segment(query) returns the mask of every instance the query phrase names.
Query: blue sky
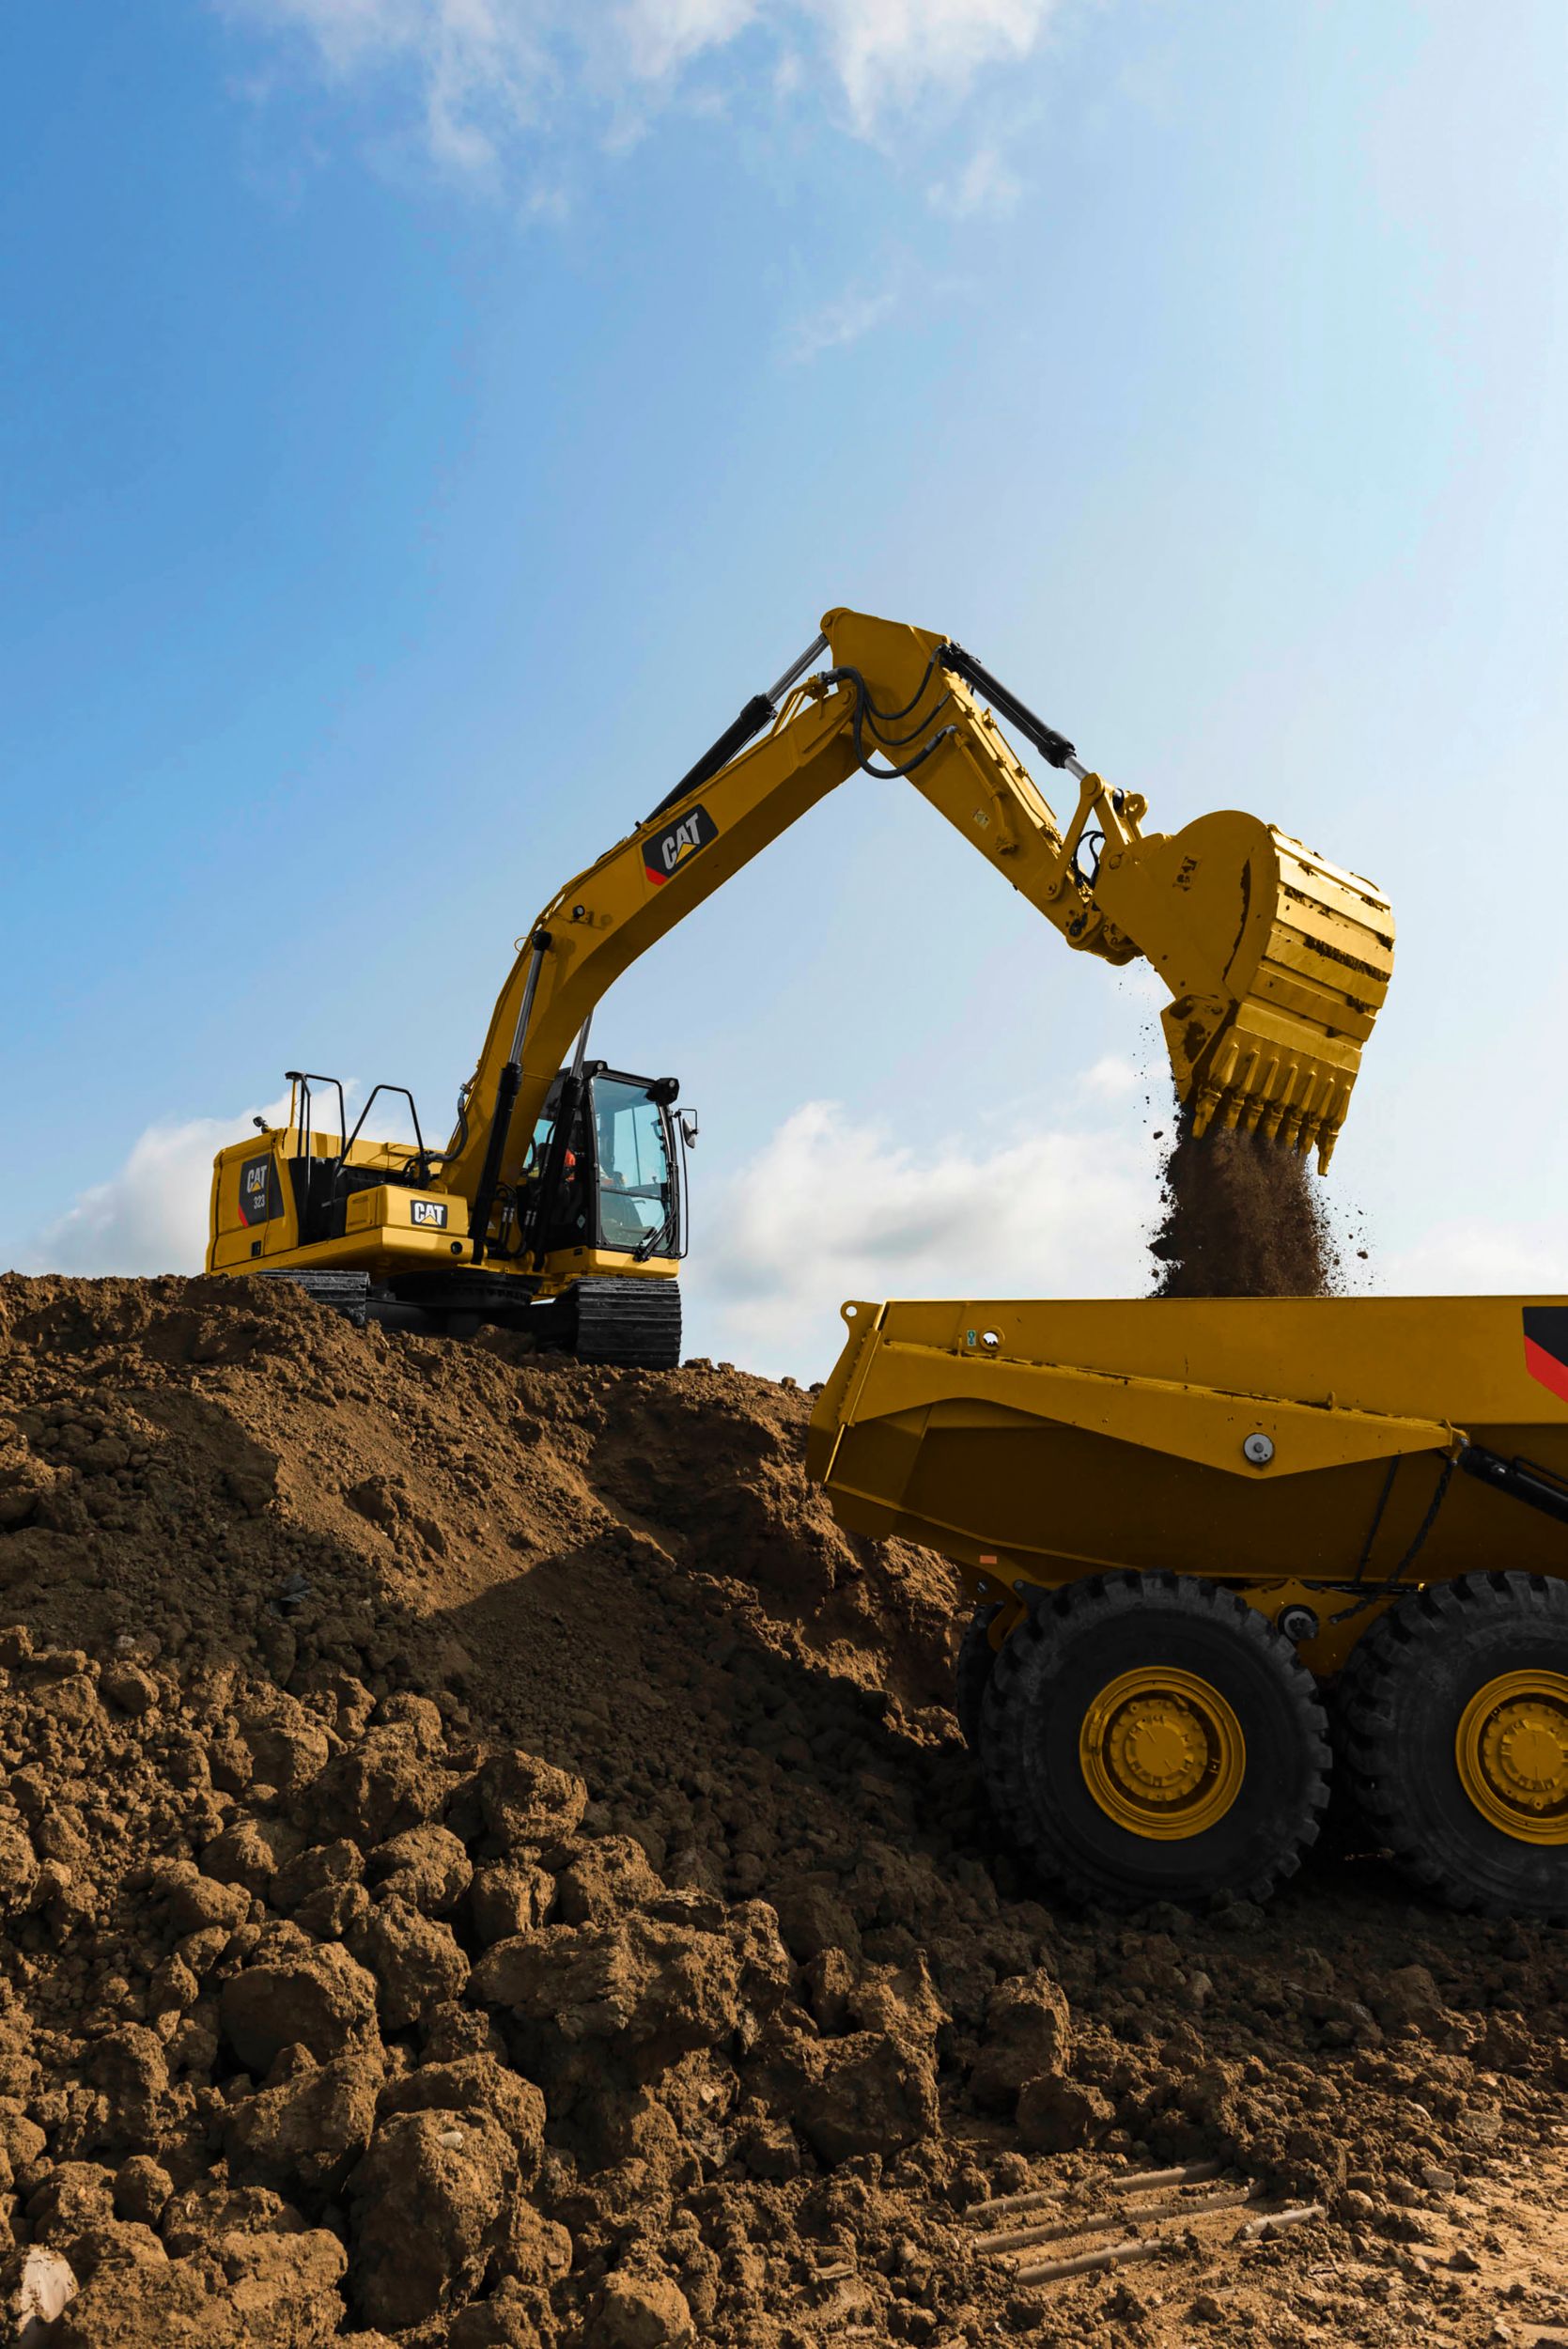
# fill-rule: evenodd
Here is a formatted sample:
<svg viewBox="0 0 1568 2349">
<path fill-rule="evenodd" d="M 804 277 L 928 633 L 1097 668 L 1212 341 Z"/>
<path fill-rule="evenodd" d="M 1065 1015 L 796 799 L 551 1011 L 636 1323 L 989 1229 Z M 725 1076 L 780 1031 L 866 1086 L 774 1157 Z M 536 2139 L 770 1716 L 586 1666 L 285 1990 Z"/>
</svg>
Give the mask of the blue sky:
<svg viewBox="0 0 1568 2349">
<path fill-rule="evenodd" d="M 1568 17 L 1560 7 L 1042 0 L 371 0 L 89 1 L 1 17 L 0 435 L 8 1151 L 0 1260 L 145 1271 L 199 1257 L 210 1155 L 297 1063 L 412 1084 L 442 1131 L 518 934 L 562 880 L 629 826 L 840 601 L 949 630 L 1172 828 L 1211 805 L 1249 806 L 1384 883 L 1400 917 L 1400 962 L 1330 1183 L 1384 1287 L 1568 1286 L 1561 1205 L 1565 688 L 1562 516 L 1568 508 Z M 678 1072 L 704 1115 L 690 1292 L 692 1347 L 816 1376 L 849 1293 L 1138 1290 L 1162 1099 L 1148 988 L 1079 962 L 907 789 L 856 781 L 616 986 L 597 1039 L 623 1066 Z"/>
</svg>

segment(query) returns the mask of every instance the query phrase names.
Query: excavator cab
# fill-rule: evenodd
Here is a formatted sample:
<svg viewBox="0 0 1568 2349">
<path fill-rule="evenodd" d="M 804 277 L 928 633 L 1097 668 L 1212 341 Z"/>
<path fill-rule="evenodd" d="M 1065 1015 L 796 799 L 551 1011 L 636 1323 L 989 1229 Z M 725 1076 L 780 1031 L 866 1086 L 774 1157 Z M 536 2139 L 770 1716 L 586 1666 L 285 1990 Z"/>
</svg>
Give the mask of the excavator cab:
<svg viewBox="0 0 1568 2349">
<path fill-rule="evenodd" d="M 601 1061 L 559 1075 L 538 1119 L 519 1185 L 493 1256 L 507 1256 L 516 1237 L 532 1254 L 586 1256 L 591 1251 L 629 1256 L 635 1262 L 677 1258 L 685 1253 L 687 1149 L 696 1137 L 696 1119 L 691 1112 L 674 1112 L 679 1083 L 673 1078 L 651 1080 L 613 1070 Z"/>
</svg>

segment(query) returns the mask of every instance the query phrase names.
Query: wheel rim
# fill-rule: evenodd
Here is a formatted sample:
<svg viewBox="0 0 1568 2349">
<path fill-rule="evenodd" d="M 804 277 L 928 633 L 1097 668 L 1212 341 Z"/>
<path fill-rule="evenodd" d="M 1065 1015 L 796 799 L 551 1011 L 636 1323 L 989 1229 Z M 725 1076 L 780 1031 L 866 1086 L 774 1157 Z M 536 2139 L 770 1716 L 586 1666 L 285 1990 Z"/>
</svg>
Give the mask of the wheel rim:
<svg viewBox="0 0 1568 2349">
<path fill-rule="evenodd" d="M 1109 1684 L 1087 1708 L 1079 1733 L 1079 1757 L 1084 1780 L 1097 1807 L 1117 1824 L 1142 1838 L 1175 1841 L 1202 1834 L 1226 1814 L 1240 1790 L 1246 1765 L 1245 1738 L 1234 1710 L 1219 1690 L 1200 1676 L 1157 1665 L 1126 1672 Z"/>
<path fill-rule="evenodd" d="M 1568 1844 L 1568 1676 L 1542 1669 L 1502 1674 L 1485 1683 L 1466 1706 L 1455 1736 L 1456 1762 L 1461 1783 L 1470 1802 L 1488 1822 L 1514 1840 L 1541 1845 Z"/>
</svg>

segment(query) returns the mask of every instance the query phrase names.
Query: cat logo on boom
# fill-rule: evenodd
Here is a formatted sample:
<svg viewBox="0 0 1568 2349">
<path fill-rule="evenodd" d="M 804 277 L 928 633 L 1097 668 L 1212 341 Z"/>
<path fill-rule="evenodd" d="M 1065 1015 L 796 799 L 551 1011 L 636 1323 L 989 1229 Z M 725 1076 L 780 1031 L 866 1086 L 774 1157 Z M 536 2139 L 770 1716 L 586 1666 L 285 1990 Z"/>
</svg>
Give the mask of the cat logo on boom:
<svg viewBox="0 0 1568 2349">
<path fill-rule="evenodd" d="M 661 886 L 685 861 L 717 838 L 719 828 L 704 807 L 699 805 L 689 810 L 666 831 L 651 838 L 643 848 L 644 870 L 650 882 Z"/>
</svg>

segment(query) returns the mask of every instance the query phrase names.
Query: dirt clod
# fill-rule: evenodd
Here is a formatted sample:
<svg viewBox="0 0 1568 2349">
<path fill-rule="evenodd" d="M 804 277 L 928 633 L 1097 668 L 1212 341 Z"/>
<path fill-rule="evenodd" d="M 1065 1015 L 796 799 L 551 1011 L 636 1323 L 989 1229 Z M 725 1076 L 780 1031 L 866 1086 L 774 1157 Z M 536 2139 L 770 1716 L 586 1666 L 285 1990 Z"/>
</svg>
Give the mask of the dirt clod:
<svg viewBox="0 0 1568 2349">
<path fill-rule="evenodd" d="M 298 2046 L 318 2061 L 327 2061 L 355 2040 L 364 2041 L 372 2028 L 377 2002 L 377 1983 L 341 1944 L 311 1942 L 295 1925 L 281 1923 L 267 1929 L 248 1964 L 224 1983 L 219 2008 L 221 2030 L 240 2061 L 254 2073 L 264 2074 L 285 2048 Z"/>
</svg>

